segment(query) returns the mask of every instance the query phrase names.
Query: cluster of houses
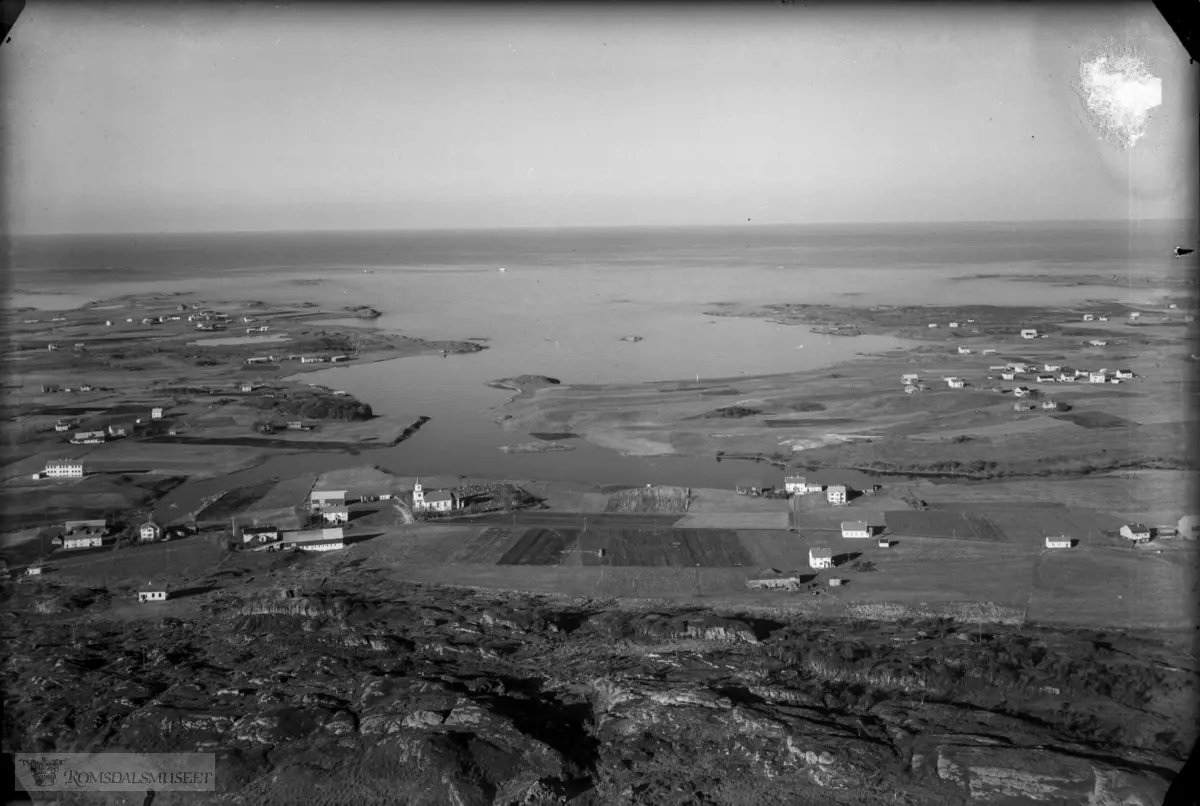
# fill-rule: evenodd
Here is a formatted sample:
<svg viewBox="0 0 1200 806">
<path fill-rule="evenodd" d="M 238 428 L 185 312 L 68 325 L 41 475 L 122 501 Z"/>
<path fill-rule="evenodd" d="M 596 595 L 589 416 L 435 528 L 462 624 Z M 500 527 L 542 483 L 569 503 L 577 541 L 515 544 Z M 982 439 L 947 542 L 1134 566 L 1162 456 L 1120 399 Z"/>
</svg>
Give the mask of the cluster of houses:
<svg viewBox="0 0 1200 806">
<path fill-rule="evenodd" d="M 245 364 L 277 364 L 283 361 L 292 361 L 299 360 L 302 364 L 323 363 L 341 363 L 349 360 L 349 356 L 344 354 L 328 356 L 281 355 L 256 356 L 245 358 Z M 264 326 L 258 330 L 263 331 L 268 329 Z M 246 332 L 251 332 L 251 328 Z"/>
<path fill-rule="evenodd" d="M 53 384 L 42 384 L 41 388 L 42 392 L 47 394 L 63 392 L 75 393 L 78 392 L 88 392 L 93 391 L 94 387 L 86 383 L 76 387 L 69 386 L 63 387 Z"/>
</svg>

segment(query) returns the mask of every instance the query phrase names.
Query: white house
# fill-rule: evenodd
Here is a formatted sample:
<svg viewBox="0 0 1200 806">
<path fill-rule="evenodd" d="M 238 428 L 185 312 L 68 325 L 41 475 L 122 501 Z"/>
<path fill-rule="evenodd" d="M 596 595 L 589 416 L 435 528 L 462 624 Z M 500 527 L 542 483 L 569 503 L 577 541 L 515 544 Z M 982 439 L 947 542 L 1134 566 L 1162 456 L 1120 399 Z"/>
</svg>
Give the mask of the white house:
<svg viewBox="0 0 1200 806">
<path fill-rule="evenodd" d="M 1014 411 L 1022 412 L 1027 411 L 1031 411 L 1035 409 L 1035 404 L 1028 402 L 1018 402 L 1013 405 Z"/>
<path fill-rule="evenodd" d="M 419 479 L 415 484 L 412 494 L 412 508 L 417 511 L 429 511 L 444 512 L 458 508 L 458 498 L 454 493 L 445 491 L 438 491 L 426 496 Z"/>
<path fill-rule="evenodd" d="M 904 387 L 904 392 L 907 394 L 913 394 L 918 391 L 918 387 L 911 384 L 909 384 Z"/>
<path fill-rule="evenodd" d="M 1093 314 L 1084 314 L 1083 317 L 1083 321 L 1093 321 L 1095 317 L 1094 316 Z"/>
<path fill-rule="evenodd" d="M 1033 339 L 1038 337 L 1037 329 L 1021 329 L 1020 334 L 1021 338 L 1026 339 Z"/>
<path fill-rule="evenodd" d="M 843 505 L 847 503 L 848 499 L 848 493 L 846 485 L 831 485 L 826 489 L 827 503 L 834 505 Z"/>
<path fill-rule="evenodd" d="M 809 564 L 812 569 L 827 569 L 833 567 L 833 559 L 832 550 L 827 547 L 812 547 L 809 551 Z"/>
<path fill-rule="evenodd" d="M 1146 525 L 1138 523 L 1123 525 L 1120 530 L 1120 535 L 1125 538 L 1138 543 L 1151 540 L 1151 531 Z"/>
<path fill-rule="evenodd" d="M 1114 374 L 1116 378 L 1125 379 L 1131 379 L 1134 377 L 1134 373 L 1130 370 L 1126 369 L 1117 369 Z"/>
<path fill-rule="evenodd" d="M 1072 548 L 1073 542 L 1071 538 L 1064 536 L 1059 536 L 1055 537 L 1047 536 L 1045 539 L 1045 546 L 1047 549 L 1066 548 Z"/>
<path fill-rule="evenodd" d="M 1062 370 L 1061 365 L 1057 364 L 1050 363 L 1046 363 L 1043 368 L 1045 372 L 1057 372 Z"/>
<path fill-rule="evenodd" d="M 164 412 L 164 407 L 153 407 L 151 410 L 151 419 L 154 420 L 162 419 Z"/>
<path fill-rule="evenodd" d="M 1058 405 L 1055 401 L 1047 400 L 1042 402 L 1042 410 L 1057 410 Z"/>
<path fill-rule="evenodd" d="M 50 478 L 82 478 L 84 474 L 83 463 L 72 460 L 49 461 L 45 466 L 44 475 Z"/>
<path fill-rule="evenodd" d="M 997 353 L 997 350 L 994 348 L 987 348 L 982 351 L 982 355 L 993 355 Z"/>
<path fill-rule="evenodd" d="M 960 324 L 956 321 L 951 321 L 948 326 L 952 328 L 958 328 Z"/>
<path fill-rule="evenodd" d="M 1107 375 L 1103 372 L 1091 372 L 1088 376 L 1090 383 L 1105 383 L 1107 380 Z"/>
<path fill-rule="evenodd" d="M 104 430 L 99 431 L 86 431 L 76 432 L 71 439 L 71 443 L 82 444 L 92 444 L 103 443 L 107 439 Z"/>
<path fill-rule="evenodd" d="M 103 541 L 101 535 L 93 534 L 83 534 L 81 535 L 64 535 L 53 540 L 52 542 L 60 543 L 63 549 L 67 550 L 100 547 Z"/>
<path fill-rule="evenodd" d="M 240 388 L 242 392 L 253 392 L 256 388 L 253 384 L 247 383 L 243 383 Z"/>
<path fill-rule="evenodd" d="M 1031 369 L 1029 364 L 1022 362 L 1014 362 L 1009 365 L 1009 369 L 1014 372 L 1021 373 L 1027 372 Z"/>
<path fill-rule="evenodd" d="M 1023 386 L 1019 386 L 1013 389 L 1013 394 L 1017 397 L 1025 397 L 1031 395 L 1031 390 Z"/>
<path fill-rule="evenodd" d="M 1001 373 L 1001 378 L 1005 380 L 1015 380 L 1015 373 L 1010 371 L 1006 371 Z"/>
<path fill-rule="evenodd" d="M 1036 382 L 1041 383 L 1052 383 L 1056 381 L 1056 377 L 1054 375 L 1046 374 L 1040 374 L 1036 376 Z"/>
<path fill-rule="evenodd" d="M 852 522 L 841 522 L 841 533 L 843 538 L 870 538 L 872 535 L 872 528 L 866 521 L 856 521 Z"/>
<path fill-rule="evenodd" d="M 790 476 L 784 478 L 784 487 L 786 492 L 790 494 L 806 494 L 816 492 L 821 492 L 822 487 L 819 483 L 813 482 L 809 482 L 805 476 Z"/>
<path fill-rule="evenodd" d="M 928 328 L 933 329 L 938 327 L 938 324 L 934 323 L 930 323 L 929 325 L 928 323 Z"/>
<path fill-rule="evenodd" d="M 344 539 L 342 527 L 300 531 L 285 534 L 282 541 L 285 547 L 297 550 L 312 551 L 325 551 L 336 550 L 344 548 Z"/>
<path fill-rule="evenodd" d="M 964 346 L 959 346 L 957 349 L 958 354 L 962 355 L 966 355 L 971 354 L 972 351 L 968 348 Z"/>
<path fill-rule="evenodd" d="M 1106 346 L 1108 341 L 1100 340 L 1090 340 L 1088 343 L 1090 346 L 1099 347 Z"/>
<path fill-rule="evenodd" d="M 1058 381 L 1061 382 L 1072 383 L 1076 381 L 1076 377 L 1074 373 L 1062 372 L 1058 377 Z"/>
<path fill-rule="evenodd" d="M 1135 312 L 1130 312 L 1128 316 L 1129 316 L 1130 319 L 1136 319 L 1140 317 L 1140 312 L 1134 311 Z"/>
<path fill-rule="evenodd" d="M 965 381 L 961 379 L 957 378 L 949 378 L 947 380 L 949 388 L 965 388 Z"/>
<path fill-rule="evenodd" d="M 324 522 L 333 524 L 347 523 L 349 518 L 348 508 L 343 507 L 328 507 L 322 510 L 322 515 Z"/>
<path fill-rule="evenodd" d="M 901 375 L 901 380 L 903 384 L 913 384 L 919 381 L 919 373 L 905 373 Z"/>
<path fill-rule="evenodd" d="M 138 591 L 138 599 L 139 603 L 159 601 L 166 601 L 169 597 L 169 592 L 165 586 L 156 586 L 150 585 Z"/>
<path fill-rule="evenodd" d="M 331 507 L 344 507 L 346 503 L 346 491 L 316 491 L 311 493 L 310 498 L 311 510 L 316 511 Z"/>
<path fill-rule="evenodd" d="M 1100 316 L 1099 318 L 1098 316 L 1098 321 L 1107 321 L 1110 319 L 1106 316 Z"/>
<path fill-rule="evenodd" d="M 147 541 L 160 539 L 162 532 L 161 527 L 152 520 L 149 520 L 139 527 L 139 534 L 140 540 Z"/>
<path fill-rule="evenodd" d="M 35 565 L 31 566 L 28 566 L 25 571 L 26 576 L 39 576 L 43 574 L 44 567 L 40 565 Z"/>
</svg>

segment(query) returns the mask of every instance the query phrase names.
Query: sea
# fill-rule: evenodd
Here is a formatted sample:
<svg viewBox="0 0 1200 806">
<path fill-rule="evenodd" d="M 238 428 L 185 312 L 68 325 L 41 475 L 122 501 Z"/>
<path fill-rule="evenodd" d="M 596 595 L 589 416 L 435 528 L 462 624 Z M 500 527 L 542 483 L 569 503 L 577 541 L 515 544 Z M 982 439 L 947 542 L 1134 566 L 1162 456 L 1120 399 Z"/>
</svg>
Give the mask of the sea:
<svg viewBox="0 0 1200 806">
<path fill-rule="evenodd" d="M 630 457 L 574 439 L 570 453 L 506 454 L 499 447 L 530 441 L 530 436 L 501 430 L 493 417 L 512 393 L 486 387 L 489 380 L 523 374 L 548 375 L 568 384 L 728 379 L 813 368 L 906 346 L 903 340 L 882 336 L 836 337 L 758 319 L 710 316 L 715 303 L 924 304 L 1070 305 L 1093 301 L 1153 304 L 1179 272 L 1195 272 L 1194 261 L 1172 259 L 1173 247 L 1196 245 L 1196 224 L 1182 221 L 737 226 L 733 227 L 452 230 L 377 232 L 230 233 L 7 237 L 4 295 L 9 306 L 61 310 L 126 295 L 189 294 L 211 301 L 311 302 L 336 309 L 368 304 L 384 314 L 368 326 L 429 339 L 478 339 L 489 348 L 476 354 L 406 358 L 306 373 L 302 379 L 356 394 L 379 412 L 433 418 L 416 436 L 396 447 L 352 454 L 281 456 L 233 478 L 238 482 L 370 463 L 404 475 L 558 479 L 586 483 L 728 486 L 747 476 L 747 463 L 703 457 Z M 201 482 L 187 485 L 187 497 L 204 494 Z"/>
</svg>

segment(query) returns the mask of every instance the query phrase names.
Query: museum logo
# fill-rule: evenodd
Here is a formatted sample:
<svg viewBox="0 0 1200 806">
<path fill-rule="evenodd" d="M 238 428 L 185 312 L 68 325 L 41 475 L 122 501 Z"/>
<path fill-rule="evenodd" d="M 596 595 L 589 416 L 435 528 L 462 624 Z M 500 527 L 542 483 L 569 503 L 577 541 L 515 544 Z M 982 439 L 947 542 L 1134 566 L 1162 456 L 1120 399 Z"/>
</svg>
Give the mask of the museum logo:
<svg viewBox="0 0 1200 806">
<path fill-rule="evenodd" d="M 215 755 L 211 753 L 168 753 L 152 754 L 114 753 L 55 753 L 27 754 L 17 753 L 15 771 L 17 779 L 25 791 L 215 791 Z"/>
</svg>

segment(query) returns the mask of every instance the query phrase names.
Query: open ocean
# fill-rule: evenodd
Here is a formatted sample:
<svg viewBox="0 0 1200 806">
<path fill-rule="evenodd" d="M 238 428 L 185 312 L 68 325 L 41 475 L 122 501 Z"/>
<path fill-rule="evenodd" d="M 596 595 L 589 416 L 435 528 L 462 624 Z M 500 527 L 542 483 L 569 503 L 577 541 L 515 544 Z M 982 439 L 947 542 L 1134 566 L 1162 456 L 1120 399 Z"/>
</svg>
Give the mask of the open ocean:
<svg viewBox="0 0 1200 806">
<path fill-rule="evenodd" d="M 729 377 L 784 372 L 836 363 L 856 355 L 905 345 L 890 337 L 832 338 L 760 320 L 704 316 L 709 303 L 958 304 L 1076 304 L 1088 299 L 1151 303 L 1159 292 L 1127 281 L 1129 277 L 1164 277 L 1191 269 L 1191 263 L 1170 258 L 1174 245 L 1195 245 L 1195 224 L 1174 221 L 1011 224 L 789 226 L 329 233 L 290 233 L 28 237 L 7 240 L 7 304 L 54 310 L 123 295 L 189 292 L 215 302 L 232 299 L 285 303 L 309 300 L 332 308 L 369 304 L 385 313 L 373 326 L 433 339 L 486 337 L 489 349 L 473 355 L 406 359 L 323 370 L 303 377 L 357 394 L 379 411 L 434 417 L 417 436 L 395 448 L 349 456 L 282 457 L 242 476 L 249 478 L 372 462 L 399 473 L 555 478 L 597 483 L 730 484 L 749 469 L 744 463 L 679 458 L 627 457 L 577 441 L 570 453 L 504 454 L 497 447 L 530 439 L 498 429 L 487 410 L 502 404 L 510 394 L 483 386 L 488 380 L 523 373 L 550 375 L 570 384 Z M 1031 280 L 1036 274 L 1117 276 L 1110 284 L 1072 286 Z"/>
</svg>

